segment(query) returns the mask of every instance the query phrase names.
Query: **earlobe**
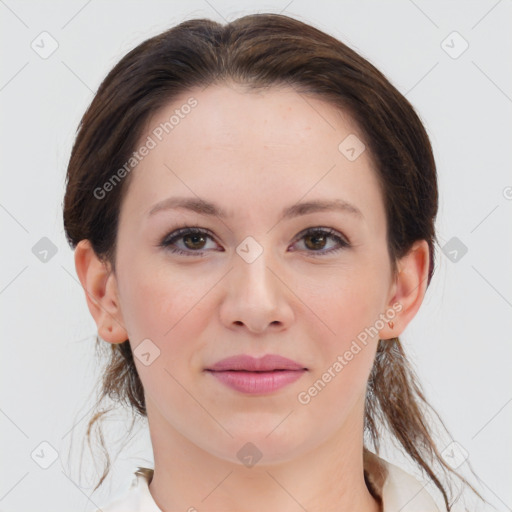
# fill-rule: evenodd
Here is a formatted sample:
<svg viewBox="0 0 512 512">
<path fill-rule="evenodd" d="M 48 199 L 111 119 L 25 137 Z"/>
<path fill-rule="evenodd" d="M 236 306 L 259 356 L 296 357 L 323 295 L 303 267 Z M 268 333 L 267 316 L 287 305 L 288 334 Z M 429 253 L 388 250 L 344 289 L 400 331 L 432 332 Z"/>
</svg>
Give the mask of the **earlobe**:
<svg viewBox="0 0 512 512">
<path fill-rule="evenodd" d="M 387 306 L 388 311 L 394 310 L 396 313 L 392 319 L 388 318 L 392 324 L 387 323 L 380 332 L 380 339 L 389 339 L 397 337 L 404 331 L 406 327 L 416 314 L 423 301 L 427 286 L 429 263 L 429 247 L 426 240 L 420 240 L 415 242 L 407 254 L 398 261 L 398 274 L 393 285 L 394 292 Z"/>
<path fill-rule="evenodd" d="M 119 304 L 116 278 L 106 262 L 99 259 L 91 245 L 89 240 L 81 240 L 76 247 L 74 256 L 76 271 L 85 293 L 88 308 L 96 323 L 99 336 L 104 340 L 111 343 L 122 343 L 128 339 Z"/>
</svg>

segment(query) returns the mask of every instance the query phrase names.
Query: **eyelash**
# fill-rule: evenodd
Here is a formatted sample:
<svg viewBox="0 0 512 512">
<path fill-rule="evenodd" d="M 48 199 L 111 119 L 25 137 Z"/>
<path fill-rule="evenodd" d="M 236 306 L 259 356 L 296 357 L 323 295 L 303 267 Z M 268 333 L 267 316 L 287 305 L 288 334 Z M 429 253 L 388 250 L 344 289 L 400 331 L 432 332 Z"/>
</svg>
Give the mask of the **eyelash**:
<svg viewBox="0 0 512 512">
<path fill-rule="evenodd" d="M 189 256 L 204 256 L 206 251 L 197 251 L 189 250 L 185 251 L 175 247 L 171 247 L 173 243 L 189 235 L 204 235 L 212 239 L 213 238 L 209 231 L 190 226 L 186 226 L 173 232 L 165 237 L 158 245 L 158 246 L 166 249 L 173 253 Z M 316 235 L 320 234 L 334 240 L 338 243 L 338 247 L 333 248 L 326 251 L 307 251 L 311 256 L 316 257 L 335 253 L 343 249 L 351 247 L 351 244 L 339 235 L 338 232 L 330 228 L 320 228 L 308 228 L 299 234 L 297 240 L 298 241 L 307 236 Z"/>
</svg>

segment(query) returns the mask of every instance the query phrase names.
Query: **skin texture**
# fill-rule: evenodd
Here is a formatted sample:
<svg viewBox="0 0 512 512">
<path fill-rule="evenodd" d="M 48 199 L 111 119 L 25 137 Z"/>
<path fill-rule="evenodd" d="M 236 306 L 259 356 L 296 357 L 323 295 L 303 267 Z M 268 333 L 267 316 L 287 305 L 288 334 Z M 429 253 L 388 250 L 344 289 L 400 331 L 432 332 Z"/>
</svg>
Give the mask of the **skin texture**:
<svg viewBox="0 0 512 512">
<path fill-rule="evenodd" d="M 350 133 L 363 138 L 354 122 L 329 104 L 285 87 L 252 93 L 232 84 L 192 90 L 157 113 L 149 122 L 141 142 L 192 95 L 199 103 L 137 166 L 121 209 L 115 272 L 97 258 L 86 239 L 76 247 L 75 265 L 101 338 L 113 344 L 129 339 L 133 351 L 147 338 L 160 350 L 160 354 L 148 367 L 135 358 L 144 389 L 156 470 L 149 489 L 162 511 L 186 510 L 303 511 L 378 511 L 378 505 L 367 490 L 363 476 L 363 425 L 365 392 L 378 341 L 400 335 L 419 309 L 425 292 L 428 267 L 428 245 L 420 240 L 398 264 L 400 273 L 393 278 L 386 242 L 386 220 L 383 200 L 368 149 L 351 162 L 337 148 Z M 236 354 L 279 354 L 301 363 L 308 371 L 297 381 L 271 394 L 250 396 L 228 388 L 203 369 L 217 361 Z M 315 383 L 360 334 L 395 304 L 402 306 L 391 331 L 386 321 L 380 330 L 306 406 L 296 397 Z M 152 206 L 170 196 L 198 197 L 216 203 L 233 216 L 225 219 L 182 210 L 163 210 L 149 217 Z M 338 211 L 320 211 L 277 222 L 283 208 L 301 201 L 342 198 L 359 208 L 364 217 Z M 171 233 L 189 224 L 211 231 L 204 241 L 182 238 L 173 244 L 190 255 L 174 254 L 158 244 Z M 333 228 L 351 245 L 329 254 L 338 243 L 329 237 L 316 241 L 298 235 L 307 228 Z M 235 250 L 250 235 L 264 251 L 249 264 Z M 236 454 L 248 441 L 255 445 L 263 457 L 251 468 L 245 466 Z"/>
</svg>

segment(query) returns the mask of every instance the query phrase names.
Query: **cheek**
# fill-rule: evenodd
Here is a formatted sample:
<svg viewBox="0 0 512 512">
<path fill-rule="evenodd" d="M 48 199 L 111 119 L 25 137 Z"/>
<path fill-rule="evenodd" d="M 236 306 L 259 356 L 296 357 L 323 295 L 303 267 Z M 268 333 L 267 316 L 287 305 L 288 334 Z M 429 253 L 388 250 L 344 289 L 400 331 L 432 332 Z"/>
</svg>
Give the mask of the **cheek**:
<svg viewBox="0 0 512 512">
<path fill-rule="evenodd" d="M 320 337 L 309 334 L 314 343 L 313 351 L 319 355 L 315 360 L 315 365 L 302 388 L 302 394 L 297 397 L 299 403 L 307 407 L 309 416 L 321 415 L 328 411 L 334 424 L 343 421 L 355 405 L 365 395 L 368 376 L 372 367 L 379 337 L 378 330 L 372 329 L 379 314 L 379 301 L 368 293 L 365 286 L 341 286 L 336 289 L 332 289 L 311 303 L 311 310 L 321 311 L 321 317 L 329 328 L 328 334 Z"/>
<path fill-rule="evenodd" d="M 351 268 L 349 272 L 339 273 L 337 278 L 332 278 L 327 282 L 315 281 L 315 289 L 304 289 L 302 293 L 307 298 L 306 305 L 316 314 L 318 318 L 325 326 L 324 332 L 328 333 L 324 345 L 330 353 L 347 349 L 353 339 L 366 337 L 369 342 L 376 333 L 371 328 L 378 319 L 382 309 L 384 290 L 378 279 L 373 277 L 372 272 L 365 270 L 360 272 L 355 268 Z M 337 276 L 334 271 L 332 275 Z"/>
<path fill-rule="evenodd" d="M 191 340 L 201 338 L 197 333 L 204 328 L 198 321 L 197 311 L 199 307 L 198 300 L 205 293 L 175 273 L 145 272 L 137 273 L 133 267 L 123 289 L 123 313 L 137 369 L 145 391 L 157 403 L 173 403 L 179 411 L 188 405 L 187 398 L 179 383 L 186 385 L 195 351 L 199 348 L 198 343 L 192 344 Z M 150 353 L 151 363 L 146 365 L 138 354 L 143 351 L 137 347 L 142 340 L 151 339 L 151 344 L 145 341 L 144 352 Z"/>
<path fill-rule="evenodd" d="M 145 265 L 138 265 L 133 262 L 128 273 L 124 274 L 123 288 L 121 291 L 123 316 L 139 373 L 144 385 L 157 394 L 165 389 L 169 390 L 169 384 L 172 380 L 171 375 L 181 382 L 189 381 L 191 369 L 198 368 L 197 354 L 201 354 L 206 343 L 205 337 L 200 334 L 206 330 L 211 318 L 204 310 L 207 304 L 207 293 L 213 284 L 207 279 L 192 278 L 189 272 L 171 271 L 168 266 L 159 268 L 153 264 L 149 272 Z M 139 343 L 148 338 L 154 345 L 146 343 L 157 356 L 150 366 L 146 366 L 137 359 Z"/>
<path fill-rule="evenodd" d="M 304 403 L 310 399 L 320 407 L 336 403 L 340 413 L 348 408 L 365 392 L 367 379 L 372 367 L 379 337 L 378 332 L 382 327 L 381 323 L 376 323 L 381 312 L 383 291 L 379 289 L 379 281 L 368 267 L 360 270 L 352 267 L 349 272 L 338 272 L 338 279 L 332 279 L 328 282 L 316 280 L 316 291 L 304 290 L 304 296 L 308 296 L 307 306 L 319 317 L 327 328 L 322 330 L 325 335 L 319 336 L 308 330 L 310 339 L 315 341 L 313 349 L 319 356 L 307 382 L 307 386 L 302 387 L 306 394 Z"/>
<path fill-rule="evenodd" d="M 124 283 L 121 291 L 123 316 L 131 339 L 135 340 L 146 338 L 154 339 L 159 344 L 171 337 L 188 315 L 193 314 L 200 298 L 205 293 L 201 289 L 201 282 L 191 282 L 186 272 L 172 271 L 164 268 L 160 269 L 154 265 L 135 265 L 129 266 L 129 271 L 124 271 L 124 275 L 120 280 Z"/>
</svg>

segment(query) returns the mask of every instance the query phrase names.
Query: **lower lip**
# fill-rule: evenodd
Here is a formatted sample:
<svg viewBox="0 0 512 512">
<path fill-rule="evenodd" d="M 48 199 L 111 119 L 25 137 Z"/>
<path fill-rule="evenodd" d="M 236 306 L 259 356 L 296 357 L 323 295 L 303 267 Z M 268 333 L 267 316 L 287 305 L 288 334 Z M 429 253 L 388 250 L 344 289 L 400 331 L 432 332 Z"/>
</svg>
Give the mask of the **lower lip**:
<svg viewBox="0 0 512 512">
<path fill-rule="evenodd" d="M 229 387 L 243 393 L 250 394 L 260 394 L 269 393 L 280 389 L 300 378 L 306 370 L 282 370 L 280 371 L 258 372 L 232 371 L 209 371 L 213 376 Z"/>
</svg>

